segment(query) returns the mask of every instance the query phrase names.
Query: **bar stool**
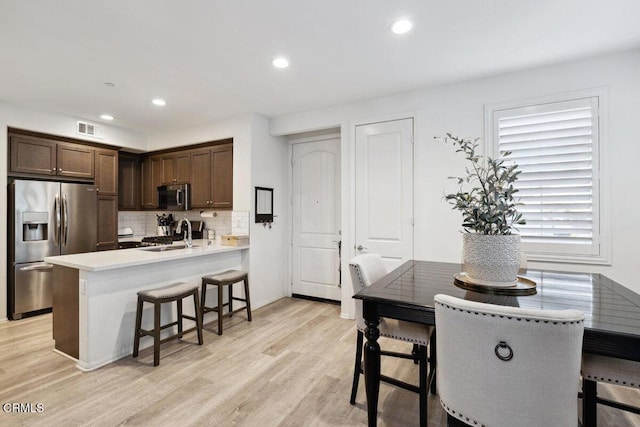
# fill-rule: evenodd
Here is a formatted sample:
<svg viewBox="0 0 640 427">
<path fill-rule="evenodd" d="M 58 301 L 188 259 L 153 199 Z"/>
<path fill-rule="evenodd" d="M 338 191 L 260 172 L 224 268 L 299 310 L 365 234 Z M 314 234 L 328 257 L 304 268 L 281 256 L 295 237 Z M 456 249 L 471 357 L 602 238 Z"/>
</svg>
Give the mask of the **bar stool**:
<svg viewBox="0 0 640 427">
<path fill-rule="evenodd" d="M 205 313 L 213 311 L 218 312 L 218 335 L 223 335 L 223 317 L 230 317 L 236 312 L 246 309 L 248 321 L 251 321 L 251 312 L 248 273 L 238 270 L 229 270 L 222 273 L 208 275 L 202 277 L 201 299 L 201 324 Z M 205 303 L 206 299 L 206 290 L 208 285 L 217 285 L 218 297 L 217 307 L 206 307 Z M 244 281 L 244 286 L 245 298 L 233 297 L 233 284 Z M 233 311 L 233 300 L 245 302 L 245 306 L 237 309 Z M 228 302 L 223 304 L 223 287 L 228 285 Z M 224 315 L 223 310 L 224 306 L 228 306 L 228 312 Z"/>
<path fill-rule="evenodd" d="M 181 337 L 185 334 L 194 330 L 197 330 L 198 341 L 199 345 L 203 345 L 202 328 L 202 319 L 198 299 L 198 286 L 193 284 L 180 282 L 154 289 L 144 290 L 137 293 L 138 297 L 133 355 L 134 358 L 138 356 L 140 339 L 144 335 L 153 336 L 154 340 L 154 366 L 159 366 L 159 358 L 160 344 L 177 337 Z M 177 302 L 177 321 L 162 326 L 160 325 L 161 309 L 161 303 Z M 143 305 L 145 301 L 154 304 L 154 326 L 153 330 L 145 330 L 141 328 Z M 182 299 L 192 295 L 194 302 L 194 316 L 184 315 L 182 308 Z M 161 330 L 177 325 L 178 333 L 160 340 L 160 336 Z M 183 317 L 196 322 L 196 326 L 183 332 Z"/>
</svg>

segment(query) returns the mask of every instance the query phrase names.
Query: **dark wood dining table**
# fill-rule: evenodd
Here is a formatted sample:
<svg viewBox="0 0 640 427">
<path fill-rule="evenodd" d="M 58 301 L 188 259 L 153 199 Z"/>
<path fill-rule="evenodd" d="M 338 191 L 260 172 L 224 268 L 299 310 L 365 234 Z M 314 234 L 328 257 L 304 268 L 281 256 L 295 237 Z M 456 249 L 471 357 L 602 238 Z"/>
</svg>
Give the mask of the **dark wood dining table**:
<svg viewBox="0 0 640 427">
<path fill-rule="evenodd" d="M 411 260 L 404 263 L 370 286 L 357 293 L 354 297 L 363 301 L 363 315 L 366 324 L 365 363 L 364 369 L 369 427 L 377 425 L 377 408 L 380 380 L 380 348 L 377 340 L 379 336 L 378 326 L 380 317 L 399 319 L 429 325 L 435 325 L 434 295 L 445 294 L 484 302 L 540 309 L 577 309 L 585 313 L 583 345 L 583 352 L 604 355 L 619 358 L 640 361 L 640 295 L 601 274 L 531 269 L 521 270 L 519 275 L 536 283 L 536 293 L 532 295 L 496 295 L 491 293 L 470 291 L 454 284 L 454 275 L 461 273 L 461 264 Z"/>
</svg>

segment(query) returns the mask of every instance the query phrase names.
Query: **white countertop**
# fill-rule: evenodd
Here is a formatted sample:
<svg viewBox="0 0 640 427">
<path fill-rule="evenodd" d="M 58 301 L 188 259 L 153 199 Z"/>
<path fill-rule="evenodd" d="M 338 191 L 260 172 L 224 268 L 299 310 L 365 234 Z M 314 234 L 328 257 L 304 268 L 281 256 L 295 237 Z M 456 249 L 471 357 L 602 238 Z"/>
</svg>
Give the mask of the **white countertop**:
<svg viewBox="0 0 640 427">
<path fill-rule="evenodd" d="M 223 246 L 217 242 L 213 245 L 207 245 L 207 240 L 193 240 L 194 248 L 175 249 L 159 252 L 149 251 L 159 246 L 84 253 L 58 256 L 45 257 L 44 261 L 51 264 L 74 268 L 87 271 L 101 271 L 168 261 L 210 255 L 214 254 L 248 249 L 250 245 L 240 246 Z M 173 246 L 184 245 L 183 241 L 176 241 Z"/>
</svg>

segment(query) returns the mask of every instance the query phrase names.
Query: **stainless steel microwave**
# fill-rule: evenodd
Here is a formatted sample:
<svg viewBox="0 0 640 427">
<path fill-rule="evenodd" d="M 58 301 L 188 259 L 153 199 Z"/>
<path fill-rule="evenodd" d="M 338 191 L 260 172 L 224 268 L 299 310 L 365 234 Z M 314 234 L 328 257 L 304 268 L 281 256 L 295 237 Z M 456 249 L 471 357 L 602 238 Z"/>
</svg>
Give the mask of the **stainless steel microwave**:
<svg viewBox="0 0 640 427">
<path fill-rule="evenodd" d="M 157 190 L 158 194 L 158 209 L 165 210 L 186 210 L 190 209 L 190 184 L 186 183 L 181 184 L 171 184 L 158 186 Z"/>
</svg>

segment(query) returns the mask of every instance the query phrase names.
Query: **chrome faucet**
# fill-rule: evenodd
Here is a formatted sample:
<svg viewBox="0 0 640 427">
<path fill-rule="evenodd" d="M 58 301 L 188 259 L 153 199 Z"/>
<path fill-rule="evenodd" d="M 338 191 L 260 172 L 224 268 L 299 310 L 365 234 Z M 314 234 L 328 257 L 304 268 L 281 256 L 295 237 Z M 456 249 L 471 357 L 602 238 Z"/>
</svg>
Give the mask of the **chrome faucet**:
<svg viewBox="0 0 640 427">
<path fill-rule="evenodd" d="M 182 223 L 186 221 L 187 227 L 187 231 L 186 229 L 183 235 L 184 237 L 183 239 L 186 246 L 186 247 L 190 248 L 193 246 L 192 239 L 192 229 L 190 221 L 186 218 L 182 218 L 178 223 L 176 229 L 176 231 L 179 235 L 182 231 Z"/>
</svg>

